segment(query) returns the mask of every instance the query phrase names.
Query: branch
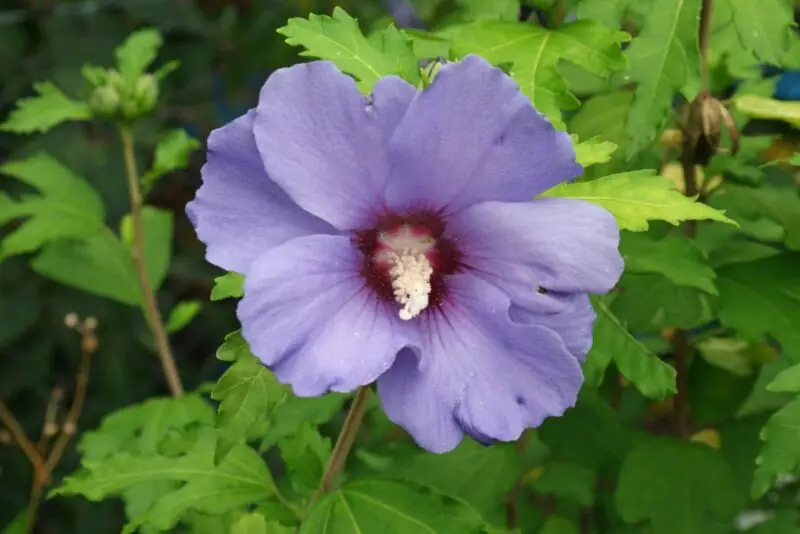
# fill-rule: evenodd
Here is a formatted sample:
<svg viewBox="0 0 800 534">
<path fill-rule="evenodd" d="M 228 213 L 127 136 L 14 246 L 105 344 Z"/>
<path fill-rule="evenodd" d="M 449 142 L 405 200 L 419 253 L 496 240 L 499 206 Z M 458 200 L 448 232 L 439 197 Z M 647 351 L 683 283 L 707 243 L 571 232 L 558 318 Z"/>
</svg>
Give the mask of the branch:
<svg viewBox="0 0 800 534">
<path fill-rule="evenodd" d="M 181 396 L 184 391 L 181 379 L 176 366 L 165 328 L 152 287 L 149 280 L 144 262 L 144 254 L 142 210 L 143 203 L 134 154 L 134 140 L 131 130 L 126 126 L 120 126 L 119 132 L 122 144 L 128 185 L 131 202 L 131 215 L 133 226 L 133 246 L 132 257 L 135 269 L 142 293 L 145 316 L 155 340 L 157 350 L 170 391 L 173 396 Z"/>
</svg>

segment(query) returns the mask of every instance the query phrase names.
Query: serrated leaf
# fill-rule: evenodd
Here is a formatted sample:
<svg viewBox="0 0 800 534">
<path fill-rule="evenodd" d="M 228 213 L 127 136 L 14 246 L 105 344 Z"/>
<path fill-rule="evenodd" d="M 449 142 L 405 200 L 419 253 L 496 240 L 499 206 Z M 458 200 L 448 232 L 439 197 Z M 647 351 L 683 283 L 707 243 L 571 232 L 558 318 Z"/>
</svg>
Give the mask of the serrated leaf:
<svg viewBox="0 0 800 534">
<path fill-rule="evenodd" d="M 396 28 L 392 25 L 389 26 L 371 35 L 369 41 L 376 49 L 380 51 L 394 62 L 393 73 L 415 85 L 419 84 L 421 79 L 419 60 L 413 49 L 413 43 L 409 36 L 403 31 Z"/>
<path fill-rule="evenodd" d="M 278 32 L 286 37 L 286 42 L 293 46 L 302 46 L 306 49 L 300 55 L 315 57 L 331 61 L 344 72 L 353 75 L 358 81 L 359 88 L 367 94 L 377 80 L 386 75 L 410 75 L 409 67 L 411 61 L 417 63 L 409 41 L 405 46 L 401 46 L 402 33 L 390 26 L 381 37 L 379 41 L 385 44 L 386 48 L 379 49 L 367 40 L 362 33 L 356 20 L 340 7 L 335 7 L 332 16 L 311 14 L 308 19 L 300 18 L 292 18 Z M 414 84 L 419 83 L 419 69 L 415 69 L 416 79 L 407 80 Z"/>
<path fill-rule="evenodd" d="M 577 7 L 577 19 L 584 19 L 593 20 L 602 24 L 609 28 L 614 29 L 620 28 L 624 19 L 625 15 L 632 0 L 615 0 L 611 2 L 607 0 L 582 0 Z"/>
<path fill-rule="evenodd" d="M 725 216 L 723 212 L 712 208 L 683 195 L 675 189 L 675 183 L 656 174 L 652 169 L 619 173 L 590 181 L 560 184 L 542 194 L 543 197 L 555 197 L 574 198 L 591 202 L 603 207 L 614 215 L 621 229 L 635 231 L 646 231 L 651 220 L 663 220 L 675 225 L 686 220 L 714 220 L 736 225 L 734 221 Z"/>
<path fill-rule="evenodd" d="M 89 184 L 55 159 L 44 153 L 39 153 L 26 159 L 6 163 L 0 166 L 0 173 L 10 176 L 38 190 L 39 195 L 26 195 L 14 203 L 5 194 L 0 199 L 0 203 L 3 207 L 0 224 L 17 217 L 29 217 L 25 223 L 6 237 L 0 244 L 0 260 L 9 256 L 33 251 L 52 241 L 63 238 L 82 238 L 98 234 L 104 227 L 105 210 L 101 198 Z"/>
<path fill-rule="evenodd" d="M 319 397 L 299 397 L 292 395 L 287 395 L 284 400 L 269 414 L 268 431 L 262 443 L 262 448 L 267 448 L 275 444 L 281 439 L 294 433 L 298 427 L 303 424 L 320 425 L 329 421 L 336 413 L 340 412 L 348 394 L 330 393 Z"/>
<path fill-rule="evenodd" d="M 246 342 L 241 334 L 241 330 L 238 329 L 225 336 L 223 344 L 218 349 L 216 353 L 216 358 L 222 361 L 234 362 L 241 358 L 250 358 L 252 355 Z"/>
<path fill-rule="evenodd" d="M 150 28 L 146 28 L 130 34 L 125 40 L 115 51 L 115 55 L 119 72 L 128 84 L 132 85 L 139 76 L 145 73 L 147 69 L 155 59 L 160 48 L 163 43 L 163 39 L 157 30 Z"/>
<path fill-rule="evenodd" d="M 196 300 L 188 300 L 186 301 L 180 301 L 171 311 L 167 319 L 165 327 L 169 333 L 174 333 L 179 331 L 188 325 L 197 315 L 202 310 L 203 302 Z"/>
<path fill-rule="evenodd" d="M 746 263 L 740 263 L 724 267 L 718 271 L 719 303 L 719 318 L 724 325 L 738 331 L 740 336 L 750 340 L 759 340 L 765 335 L 770 335 L 777 339 L 787 357 L 796 361 L 800 358 L 800 331 L 797 327 L 800 321 L 800 253 L 785 253 L 764 259 Z"/>
<path fill-rule="evenodd" d="M 679 91 L 689 100 L 693 99 L 700 87 L 700 62 L 697 24 L 701 6 L 701 0 L 653 0 L 645 24 L 626 52 L 630 65 L 629 74 L 630 80 L 637 83 L 634 101 L 629 113 L 627 127 L 630 138 L 627 154 L 633 155 L 653 140 L 664 123 L 672 107 L 674 94 Z"/>
<path fill-rule="evenodd" d="M 18 100 L 15 108 L 4 123 L 0 124 L 0 131 L 4 131 L 17 134 L 24 134 L 36 132 L 44 133 L 63 122 L 87 120 L 93 116 L 88 103 L 74 100 L 66 96 L 60 89 L 50 82 L 34 83 L 34 89 L 39 95 Z"/>
<path fill-rule="evenodd" d="M 584 168 L 593 165 L 607 162 L 611 160 L 613 154 L 617 148 L 616 144 L 610 142 L 604 141 L 599 137 L 594 137 L 590 139 L 576 144 L 575 149 L 577 162 Z"/>
<path fill-rule="evenodd" d="M 635 339 L 632 335 L 600 299 L 594 299 L 593 303 L 597 316 L 593 332 L 593 344 L 585 364 L 588 381 L 597 383 L 602 378 L 604 370 L 613 361 L 622 375 L 627 379 L 644 395 L 651 398 L 659 399 L 676 392 L 675 369 L 650 352 L 642 343 Z"/>
<path fill-rule="evenodd" d="M 175 170 L 182 169 L 188 166 L 190 157 L 193 152 L 201 147 L 201 143 L 187 134 L 184 129 L 178 128 L 165 133 L 160 137 L 156 146 L 154 162 L 152 167 L 142 178 L 142 195 L 146 194 L 159 178 Z"/>
<path fill-rule="evenodd" d="M 551 462 L 542 468 L 541 473 L 531 482 L 530 486 L 535 492 L 552 495 L 560 499 L 573 499 L 583 506 L 592 506 L 595 500 L 596 482 L 596 473 L 582 464 L 568 462 Z"/>
<path fill-rule="evenodd" d="M 300 528 L 299 534 L 378 532 L 386 534 L 479 534 L 485 524 L 479 514 L 467 506 L 450 498 L 444 497 L 424 488 L 392 481 L 378 480 L 356 480 L 327 495 L 312 509 Z"/>
<path fill-rule="evenodd" d="M 756 461 L 756 468 L 751 492 L 752 498 L 760 498 L 768 491 L 779 477 L 795 471 L 800 467 L 800 449 L 796 446 L 800 440 L 800 395 L 771 416 L 760 435 L 764 443 Z"/>
<path fill-rule="evenodd" d="M 123 532 L 131 532 L 140 525 L 149 524 L 160 530 L 170 530 L 188 510 L 192 510 L 217 515 L 251 503 L 266 499 L 275 494 L 276 488 L 271 475 L 263 461 L 255 451 L 243 445 L 234 447 L 219 465 L 214 465 L 214 453 L 216 446 L 217 436 L 211 429 L 206 429 L 191 450 L 187 454 L 177 457 L 167 457 L 156 454 L 135 455 L 125 452 L 118 453 L 101 461 L 83 461 L 84 470 L 78 474 L 67 477 L 62 485 L 54 491 L 53 495 L 81 495 L 92 501 L 98 501 L 117 495 L 138 484 L 165 481 L 184 482 L 181 487 L 162 496 L 144 515 L 133 519 Z"/>
<path fill-rule="evenodd" d="M 415 482 L 434 489 L 443 494 L 463 500 L 481 512 L 490 512 L 507 492 L 514 486 L 522 469 L 521 458 L 514 446 L 509 444 L 497 444 L 488 448 L 468 439 L 462 442 L 456 449 L 448 453 L 433 455 L 423 452 L 399 458 L 385 474 L 391 476 Z"/>
<path fill-rule="evenodd" d="M 535 25 L 496 21 L 480 21 L 449 28 L 442 33 L 451 40 L 453 53 L 459 57 L 471 54 L 479 54 L 495 65 L 512 64 L 511 75 L 517 82 L 522 90 L 531 100 L 536 109 L 544 114 L 559 128 L 565 127 L 561 118 L 561 109 L 576 109 L 579 105 L 577 98 L 570 93 L 567 81 L 558 70 L 559 61 L 565 60 L 595 75 L 606 76 L 612 71 L 624 69 L 626 64 L 619 45 L 630 37 L 624 32 L 611 30 L 590 21 L 579 21 L 566 24 L 556 30 L 548 30 Z"/>
<path fill-rule="evenodd" d="M 793 366 L 780 372 L 768 386 L 767 389 L 773 392 L 800 392 L 800 363 Z"/>
<path fill-rule="evenodd" d="M 759 235 L 753 236 L 766 241 L 768 237 L 785 242 L 787 246 L 793 250 L 800 250 L 800 197 L 796 187 L 783 186 L 779 187 L 763 187 L 755 188 L 731 184 L 726 184 L 723 191 L 719 195 L 715 195 L 714 200 L 720 205 L 727 207 L 732 217 L 740 216 L 739 222 L 742 228 L 746 228 L 745 223 L 749 220 L 755 224 L 765 218 L 778 224 L 783 228 L 783 232 L 777 235 Z M 755 228 L 749 226 L 751 235 Z"/>
<path fill-rule="evenodd" d="M 654 273 L 663 275 L 679 286 L 695 287 L 711 294 L 718 294 L 714 281 L 716 274 L 708 264 L 704 254 L 694 242 L 688 239 L 669 235 L 657 240 L 653 239 L 645 234 L 623 232 L 620 244 L 620 250 L 625 262 L 625 268 L 628 272 L 641 274 Z"/>
<path fill-rule="evenodd" d="M 795 25 L 791 2 L 784 0 L 728 0 L 732 15 L 732 21 L 742 47 L 763 62 L 773 65 L 781 65 L 783 56 L 789 48 L 790 40 Z"/>
<path fill-rule="evenodd" d="M 218 459 L 224 457 L 228 449 L 236 443 L 244 442 L 251 428 L 259 421 L 266 417 L 269 411 L 277 405 L 286 395 L 286 391 L 267 368 L 244 346 L 239 344 L 239 353 L 234 363 L 220 378 L 211 395 L 213 399 L 220 401 L 217 420 L 217 426 L 225 440 L 220 441 L 221 448 L 218 452 Z M 238 343 L 234 336 L 230 342 L 226 337 L 226 343 Z"/>
<path fill-rule="evenodd" d="M 734 488 L 735 481 L 731 469 L 717 452 L 708 446 L 684 441 L 663 438 L 651 440 L 636 448 L 628 455 L 621 471 L 615 497 L 617 509 L 624 520 L 630 524 L 649 520 L 652 534 L 708 534 L 710 517 L 724 522 L 731 520 L 742 503 Z"/>
<path fill-rule="evenodd" d="M 321 435 L 316 427 L 308 423 L 303 423 L 291 435 L 284 437 L 277 442 L 280 452 L 291 478 L 292 485 L 296 492 L 309 494 L 316 490 L 332 452 L 331 440 Z"/>
<path fill-rule="evenodd" d="M 778 120 L 786 122 L 796 127 L 800 127 L 800 102 L 786 101 L 782 101 L 756 95 L 748 94 L 744 94 L 734 98 L 733 102 L 736 110 L 752 118 L 770 120 Z"/>
<path fill-rule="evenodd" d="M 211 291 L 210 298 L 211 301 L 216 301 L 228 298 L 241 298 L 244 293 L 244 276 L 238 273 L 230 272 L 214 279 L 214 285 Z"/>
</svg>

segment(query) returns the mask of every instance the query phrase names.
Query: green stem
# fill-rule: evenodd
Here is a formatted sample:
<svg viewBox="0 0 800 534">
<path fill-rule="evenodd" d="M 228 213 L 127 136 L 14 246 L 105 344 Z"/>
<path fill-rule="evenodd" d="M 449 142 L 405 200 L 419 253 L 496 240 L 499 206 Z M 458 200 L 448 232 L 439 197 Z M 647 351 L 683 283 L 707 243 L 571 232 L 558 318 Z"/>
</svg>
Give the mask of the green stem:
<svg viewBox="0 0 800 534">
<path fill-rule="evenodd" d="M 147 272 L 144 260 L 143 222 L 142 213 L 143 202 L 135 160 L 134 149 L 134 137 L 129 127 L 120 125 L 119 132 L 122 145 L 128 186 L 131 203 L 131 217 L 133 225 L 132 248 L 132 257 L 135 270 L 140 285 L 143 301 L 143 308 L 147 322 L 154 337 L 158 355 L 161 362 L 170 392 L 173 396 L 181 396 L 184 391 L 182 383 L 169 342 L 167 334 Z"/>
</svg>

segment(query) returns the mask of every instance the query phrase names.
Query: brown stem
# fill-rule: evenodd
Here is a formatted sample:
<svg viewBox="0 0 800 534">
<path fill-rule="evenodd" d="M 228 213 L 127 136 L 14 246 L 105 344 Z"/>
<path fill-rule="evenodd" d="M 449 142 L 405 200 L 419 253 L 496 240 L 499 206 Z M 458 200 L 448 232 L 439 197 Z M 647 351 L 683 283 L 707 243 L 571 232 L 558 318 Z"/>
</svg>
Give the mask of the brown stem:
<svg viewBox="0 0 800 534">
<path fill-rule="evenodd" d="M 181 396 L 184 391 L 180 376 L 177 369 L 163 322 L 153 290 L 149 280 L 144 262 L 144 255 L 142 209 L 143 204 L 134 153 L 134 139 L 129 127 L 121 126 L 119 131 L 122 144 L 128 185 L 131 202 L 131 215 L 133 226 L 133 237 L 132 258 L 142 294 L 144 312 L 151 331 L 155 339 L 157 350 L 170 391 L 173 396 Z"/>
<path fill-rule="evenodd" d="M 42 457 L 38 452 L 37 448 L 30 440 L 13 414 L 1 400 L 0 402 L 0 420 L 8 429 L 15 441 L 34 467 L 37 469 L 43 465 L 44 461 Z"/>
<path fill-rule="evenodd" d="M 347 459 L 366 411 L 370 392 L 370 386 L 363 386 L 357 391 L 335 445 L 328 463 L 321 479 L 319 487 L 309 502 L 308 511 L 320 497 L 332 488 Z"/>
</svg>

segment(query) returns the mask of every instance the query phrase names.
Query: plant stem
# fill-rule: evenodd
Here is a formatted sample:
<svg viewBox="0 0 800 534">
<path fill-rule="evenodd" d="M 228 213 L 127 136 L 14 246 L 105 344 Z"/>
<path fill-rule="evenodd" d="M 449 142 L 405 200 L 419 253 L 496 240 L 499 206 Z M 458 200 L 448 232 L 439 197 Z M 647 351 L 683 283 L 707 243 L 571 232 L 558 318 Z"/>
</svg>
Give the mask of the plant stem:
<svg viewBox="0 0 800 534">
<path fill-rule="evenodd" d="M 180 376 L 177 369 L 155 295 L 148 277 L 144 261 L 142 209 L 143 201 L 136 166 L 134 152 L 134 138 L 130 129 L 126 126 L 120 126 L 119 131 L 122 144 L 128 185 L 131 203 L 131 215 L 133 226 L 132 258 L 141 289 L 145 316 L 155 340 L 157 350 L 170 391 L 173 396 L 181 396 L 184 391 Z"/>
<path fill-rule="evenodd" d="M 309 510 L 323 494 L 327 493 L 333 486 L 346 461 L 366 411 L 370 392 L 370 386 L 362 386 L 357 392 L 338 437 L 330 458 L 322 477 L 318 489 L 312 497 L 307 508 Z"/>
</svg>

